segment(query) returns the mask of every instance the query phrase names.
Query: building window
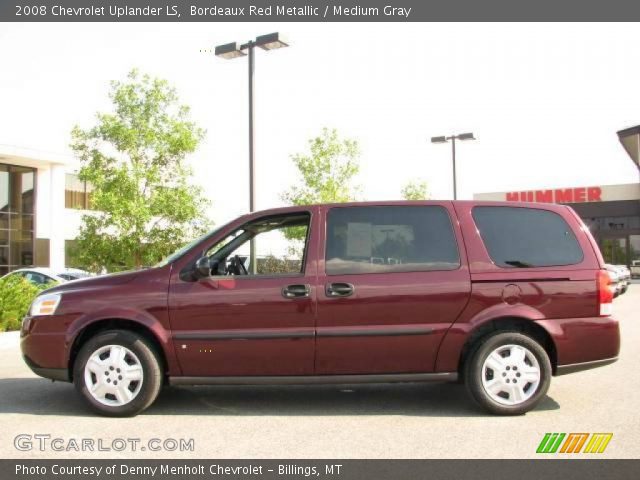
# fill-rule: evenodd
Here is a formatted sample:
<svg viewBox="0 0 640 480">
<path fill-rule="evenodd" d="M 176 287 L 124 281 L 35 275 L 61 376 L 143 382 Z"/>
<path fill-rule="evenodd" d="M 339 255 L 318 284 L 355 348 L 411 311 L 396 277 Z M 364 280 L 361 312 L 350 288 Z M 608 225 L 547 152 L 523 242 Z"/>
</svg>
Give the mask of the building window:
<svg viewBox="0 0 640 480">
<path fill-rule="evenodd" d="M 75 174 L 66 174 L 65 179 L 65 208 L 73 209 L 88 210 L 92 209 L 91 198 L 92 186 L 87 182 L 82 180 Z"/>
<path fill-rule="evenodd" d="M 34 216 L 35 194 L 35 169 L 19 166 L 0 164 L 0 276 L 16 269 L 34 264 Z"/>
</svg>

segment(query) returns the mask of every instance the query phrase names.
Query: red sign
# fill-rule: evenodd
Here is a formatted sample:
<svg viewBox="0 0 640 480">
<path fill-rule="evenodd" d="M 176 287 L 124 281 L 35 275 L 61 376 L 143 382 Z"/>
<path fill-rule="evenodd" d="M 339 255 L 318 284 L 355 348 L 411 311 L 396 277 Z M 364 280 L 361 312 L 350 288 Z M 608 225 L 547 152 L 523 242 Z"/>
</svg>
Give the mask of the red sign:
<svg viewBox="0 0 640 480">
<path fill-rule="evenodd" d="M 551 203 L 570 203 L 593 202 L 597 202 L 601 201 L 602 190 L 601 187 L 579 187 L 573 188 L 546 190 L 540 190 L 516 192 L 510 192 L 506 193 L 506 201 L 536 202 Z"/>
</svg>

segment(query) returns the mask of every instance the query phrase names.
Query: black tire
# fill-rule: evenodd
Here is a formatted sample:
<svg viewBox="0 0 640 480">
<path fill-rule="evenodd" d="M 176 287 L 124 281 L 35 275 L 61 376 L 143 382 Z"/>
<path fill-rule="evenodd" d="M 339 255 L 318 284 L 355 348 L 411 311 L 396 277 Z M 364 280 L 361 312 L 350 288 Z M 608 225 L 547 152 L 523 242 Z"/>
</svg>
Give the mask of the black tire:
<svg viewBox="0 0 640 480">
<path fill-rule="evenodd" d="M 163 376 L 160 361 L 157 353 L 149 341 L 143 337 L 133 332 L 125 330 L 109 330 L 98 333 L 84 344 L 77 355 L 74 365 L 74 383 L 76 388 L 94 412 L 107 416 L 116 417 L 134 416 L 149 407 L 156 399 L 162 385 Z M 90 392 L 85 380 L 85 366 L 94 352 L 101 348 L 110 345 L 116 345 L 125 347 L 133 353 L 139 361 L 143 374 L 140 387 L 133 399 L 123 405 L 106 405 L 97 400 Z"/>
<path fill-rule="evenodd" d="M 478 404 L 491 413 L 499 415 L 521 415 L 533 409 L 547 393 L 552 375 L 552 369 L 549 357 L 543 347 L 534 339 L 524 334 L 517 332 L 495 332 L 480 339 L 474 346 L 465 365 L 464 376 L 466 386 L 471 396 Z M 531 396 L 522 402 L 514 405 L 505 405 L 493 399 L 485 389 L 483 385 L 483 365 L 488 356 L 499 347 L 509 345 L 518 345 L 527 349 L 535 358 L 539 364 L 540 378 L 537 388 Z M 533 388 L 533 382 L 529 388 Z"/>
</svg>

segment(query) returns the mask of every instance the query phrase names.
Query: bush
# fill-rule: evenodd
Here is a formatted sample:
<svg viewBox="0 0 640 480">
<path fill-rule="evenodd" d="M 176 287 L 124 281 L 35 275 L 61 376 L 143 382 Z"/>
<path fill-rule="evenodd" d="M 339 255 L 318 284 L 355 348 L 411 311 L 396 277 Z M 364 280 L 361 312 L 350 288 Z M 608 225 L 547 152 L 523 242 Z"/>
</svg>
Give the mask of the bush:
<svg viewBox="0 0 640 480">
<path fill-rule="evenodd" d="M 10 275 L 0 279 L 0 332 L 4 331 L 17 330 L 20 328 L 22 318 L 26 315 L 32 301 L 41 291 L 52 286 L 52 284 L 37 286 L 22 277 L 18 275 Z"/>
</svg>

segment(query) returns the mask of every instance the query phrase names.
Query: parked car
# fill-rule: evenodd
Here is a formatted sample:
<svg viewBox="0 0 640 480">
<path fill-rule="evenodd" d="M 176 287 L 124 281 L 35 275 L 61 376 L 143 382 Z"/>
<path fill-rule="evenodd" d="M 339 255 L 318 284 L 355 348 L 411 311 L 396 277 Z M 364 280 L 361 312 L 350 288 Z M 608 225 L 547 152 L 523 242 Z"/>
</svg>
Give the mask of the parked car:
<svg viewBox="0 0 640 480">
<path fill-rule="evenodd" d="M 55 270 L 50 268 L 40 267 L 30 267 L 15 270 L 5 275 L 5 277 L 13 275 L 21 276 L 32 283 L 38 285 L 44 285 L 50 283 L 64 283 L 73 280 L 90 277 L 90 273 L 80 269 L 68 268 L 60 270 Z"/>
<path fill-rule="evenodd" d="M 632 278 L 640 278 L 640 260 L 632 260 L 630 269 L 630 273 Z"/>
<path fill-rule="evenodd" d="M 605 268 L 609 271 L 612 281 L 612 285 L 615 287 L 614 298 L 626 292 L 630 283 L 631 278 L 629 270 L 625 266 L 617 265 L 605 264 Z"/>
<path fill-rule="evenodd" d="M 631 277 L 631 273 L 629 267 L 628 267 L 625 265 L 616 265 L 623 273 L 625 279 L 630 279 Z"/>
<path fill-rule="evenodd" d="M 618 297 L 621 294 L 623 282 L 619 269 L 613 265 L 609 264 L 605 264 L 605 268 L 608 272 L 611 280 L 610 287 L 614 298 Z"/>
<path fill-rule="evenodd" d="M 620 273 L 620 277 L 621 279 L 624 283 L 624 288 L 622 292 L 623 294 L 627 291 L 629 286 L 631 282 L 631 273 L 629 268 L 625 265 L 616 265 Z"/>
<path fill-rule="evenodd" d="M 463 381 L 475 402 L 494 414 L 521 414 L 534 408 L 546 394 L 552 377 L 616 362 L 620 344 L 618 323 L 612 316 L 611 279 L 594 239 L 573 210 L 565 205 L 459 201 L 428 201 L 333 204 L 274 209 L 246 215 L 189 244 L 153 268 L 70 282 L 46 291 L 36 299 L 22 325 L 21 346 L 25 361 L 38 376 L 72 383 L 91 408 L 107 416 L 136 415 L 154 402 L 162 385 L 315 384 L 379 382 Z M 253 256 L 278 260 L 256 263 L 248 269 L 243 259 Z M 278 250 L 278 242 L 294 247 Z"/>
</svg>

